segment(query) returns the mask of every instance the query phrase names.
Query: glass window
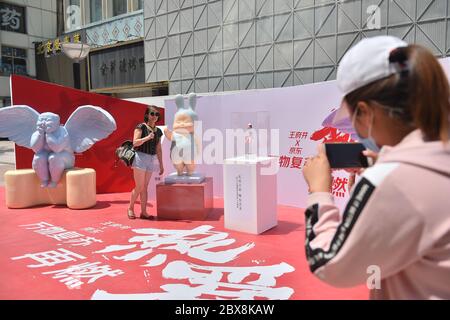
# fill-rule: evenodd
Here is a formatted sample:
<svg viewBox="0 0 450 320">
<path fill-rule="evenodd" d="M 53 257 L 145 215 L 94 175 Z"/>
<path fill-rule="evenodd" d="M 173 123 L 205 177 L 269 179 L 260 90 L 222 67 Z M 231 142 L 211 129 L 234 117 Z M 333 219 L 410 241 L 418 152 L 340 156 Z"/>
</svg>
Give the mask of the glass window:
<svg viewBox="0 0 450 320">
<path fill-rule="evenodd" d="M 135 10 L 135 11 L 143 9 L 143 0 L 133 0 L 133 10 Z"/>
<path fill-rule="evenodd" d="M 18 58 L 22 58 L 26 59 L 27 58 L 27 54 L 25 49 L 16 48 L 12 48 L 13 56 Z"/>
<path fill-rule="evenodd" d="M 11 106 L 11 98 L 7 97 L 0 97 L 0 107 L 6 107 Z"/>
<path fill-rule="evenodd" d="M 14 74 L 22 75 L 26 75 L 27 73 L 27 69 L 26 60 L 22 59 L 14 59 Z"/>
<path fill-rule="evenodd" d="M 2 52 L 1 50 L 2 56 L 12 56 L 13 54 L 13 52 L 14 48 L 3 46 L 2 47 Z"/>
<path fill-rule="evenodd" d="M 89 2 L 90 8 L 90 22 L 94 22 L 101 21 L 102 19 L 102 0 L 92 0 Z"/>
<path fill-rule="evenodd" d="M 1 55 L 1 59 L 0 74 L 4 76 L 9 76 L 12 74 L 27 75 L 27 53 L 25 49 L 2 46 Z"/>
<path fill-rule="evenodd" d="M 13 67 L 13 59 L 10 57 L 2 56 L 1 70 L 1 74 L 4 76 L 10 76 L 13 72 L 12 73 Z"/>
<path fill-rule="evenodd" d="M 80 8 L 81 8 L 81 4 L 80 2 L 82 1 L 78 0 L 69 0 L 68 2 L 68 6 L 76 6 Z"/>
<path fill-rule="evenodd" d="M 127 13 L 127 0 L 113 0 L 113 16 L 115 16 Z"/>
</svg>

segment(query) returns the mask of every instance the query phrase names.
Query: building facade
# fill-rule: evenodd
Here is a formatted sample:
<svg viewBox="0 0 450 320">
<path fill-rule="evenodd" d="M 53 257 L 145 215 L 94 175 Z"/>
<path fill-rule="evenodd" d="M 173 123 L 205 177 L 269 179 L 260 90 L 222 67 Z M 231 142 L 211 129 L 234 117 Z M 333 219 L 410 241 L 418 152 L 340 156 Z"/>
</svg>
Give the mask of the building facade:
<svg viewBox="0 0 450 320">
<path fill-rule="evenodd" d="M 154 90 L 159 86 L 152 84 L 146 84 L 145 79 L 144 36 L 144 25 L 143 12 L 144 0 L 63 0 L 62 8 L 64 19 L 64 35 L 76 32 L 83 34 L 85 38 L 82 42 L 88 44 L 91 48 L 89 55 L 85 62 L 86 66 L 82 66 L 81 77 L 85 84 L 82 89 L 123 98 L 149 96 L 162 93 Z"/>
<path fill-rule="evenodd" d="M 87 73 L 87 65 L 85 60 L 79 63 L 80 68 L 75 67 L 77 70 L 74 69 L 74 62 L 63 53 L 63 47 L 66 43 L 79 44 L 86 43 L 86 34 L 85 30 L 77 30 L 71 33 L 65 33 L 61 32 L 60 35 L 55 38 L 46 40 L 36 44 L 36 78 L 39 80 L 57 84 L 69 87 L 78 87 L 83 90 L 88 90 Z M 77 75 L 79 78 L 79 83 L 76 83 L 75 78 Z"/>
<path fill-rule="evenodd" d="M 412 43 L 416 43 L 426 46 L 438 57 L 448 56 L 450 47 L 449 0 L 443 0 L 208 0 L 146 0 L 144 8 L 146 83 L 169 81 L 169 94 L 195 92 L 209 92 L 292 86 L 335 79 L 337 67 L 341 58 L 351 46 L 364 37 L 380 35 L 394 35 Z"/>
<path fill-rule="evenodd" d="M 44 41 L 37 46 L 38 78 L 42 80 L 98 93 L 124 98 L 146 96 L 152 96 L 155 85 L 145 83 L 144 34 L 143 7 L 144 0 L 58 0 L 58 15 L 62 17 L 62 30 L 58 37 Z M 64 52 L 64 44 L 69 42 L 73 52 L 81 51 L 87 44 L 90 48 L 88 57 L 80 61 L 75 58 L 70 59 Z"/>
<path fill-rule="evenodd" d="M 10 90 L 10 83 L 9 78 L 11 74 L 15 74 L 36 77 L 35 50 L 35 43 L 40 42 L 46 39 L 55 37 L 57 33 L 57 0 L 40 1 L 18 0 L 2 0 L 0 3 L 0 50 L 1 54 L 0 75 L 0 107 L 11 105 Z"/>
</svg>

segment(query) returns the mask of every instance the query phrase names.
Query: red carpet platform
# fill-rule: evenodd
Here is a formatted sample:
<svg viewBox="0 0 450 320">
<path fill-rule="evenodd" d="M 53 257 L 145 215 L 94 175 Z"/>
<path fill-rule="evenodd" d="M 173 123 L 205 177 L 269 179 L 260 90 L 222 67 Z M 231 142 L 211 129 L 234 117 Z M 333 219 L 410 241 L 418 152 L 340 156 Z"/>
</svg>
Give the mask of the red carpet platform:
<svg viewBox="0 0 450 320">
<path fill-rule="evenodd" d="M 129 194 L 99 195 L 97 206 L 91 210 L 75 211 L 59 206 L 44 206 L 31 209 L 10 210 L 5 207 L 4 189 L 0 189 L 0 299 L 226 299 L 368 299 L 368 290 L 364 286 L 350 289 L 335 289 L 321 282 L 310 274 L 304 252 L 304 224 L 303 211 L 295 208 L 279 207 L 278 216 L 279 226 L 259 236 L 248 235 L 223 229 L 223 201 L 215 200 L 215 209 L 206 221 L 166 221 L 128 220 L 126 213 Z M 156 215 L 156 204 L 152 202 L 151 214 Z"/>
</svg>

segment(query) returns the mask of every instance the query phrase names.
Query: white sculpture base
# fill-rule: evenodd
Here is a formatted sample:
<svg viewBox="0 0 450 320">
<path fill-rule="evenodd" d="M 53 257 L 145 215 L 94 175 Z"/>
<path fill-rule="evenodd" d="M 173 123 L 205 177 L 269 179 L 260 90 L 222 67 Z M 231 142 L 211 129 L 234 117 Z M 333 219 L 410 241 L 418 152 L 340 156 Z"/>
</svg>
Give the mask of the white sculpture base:
<svg viewBox="0 0 450 320">
<path fill-rule="evenodd" d="M 191 174 L 193 175 L 184 175 L 180 176 L 176 173 L 173 173 L 168 176 L 164 179 L 165 184 L 200 184 L 204 182 L 206 178 L 204 174 L 196 173 Z"/>
<path fill-rule="evenodd" d="M 260 234 L 276 226 L 277 226 L 277 178 L 276 174 L 268 175 L 263 175 L 260 169 L 269 165 L 269 162 L 273 169 L 278 166 L 278 159 L 273 157 L 242 156 L 242 157 L 226 159 L 224 166 L 224 207 L 225 213 L 224 217 L 225 227 L 227 229 L 254 234 Z"/>
</svg>

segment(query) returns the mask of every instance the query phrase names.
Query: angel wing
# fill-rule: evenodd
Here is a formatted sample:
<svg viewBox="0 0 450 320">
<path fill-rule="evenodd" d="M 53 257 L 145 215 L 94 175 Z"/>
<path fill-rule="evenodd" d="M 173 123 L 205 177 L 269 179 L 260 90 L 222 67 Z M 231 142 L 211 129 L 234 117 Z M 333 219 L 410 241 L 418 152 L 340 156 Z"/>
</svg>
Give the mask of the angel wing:
<svg viewBox="0 0 450 320">
<path fill-rule="evenodd" d="M 6 137 L 20 146 L 24 147 L 31 148 L 30 142 L 32 134 L 36 131 L 36 124 L 39 117 L 39 113 L 31 107 L 23 105 L 18 105 L 0 109 L 0 137 Z"/>
<path fill-rule="evenodd" d="M 116 123 L 113 117 L 106 111 L 99 107 L 87 105 L 88 106 L 82 106 L 75 110 L 67 121 L 65 127 L 69 134 L 72 149 L 77 153 L 81 153 L 89 149 L 97 142 L 107 137 L 117 129 Z"/>
</svg>

